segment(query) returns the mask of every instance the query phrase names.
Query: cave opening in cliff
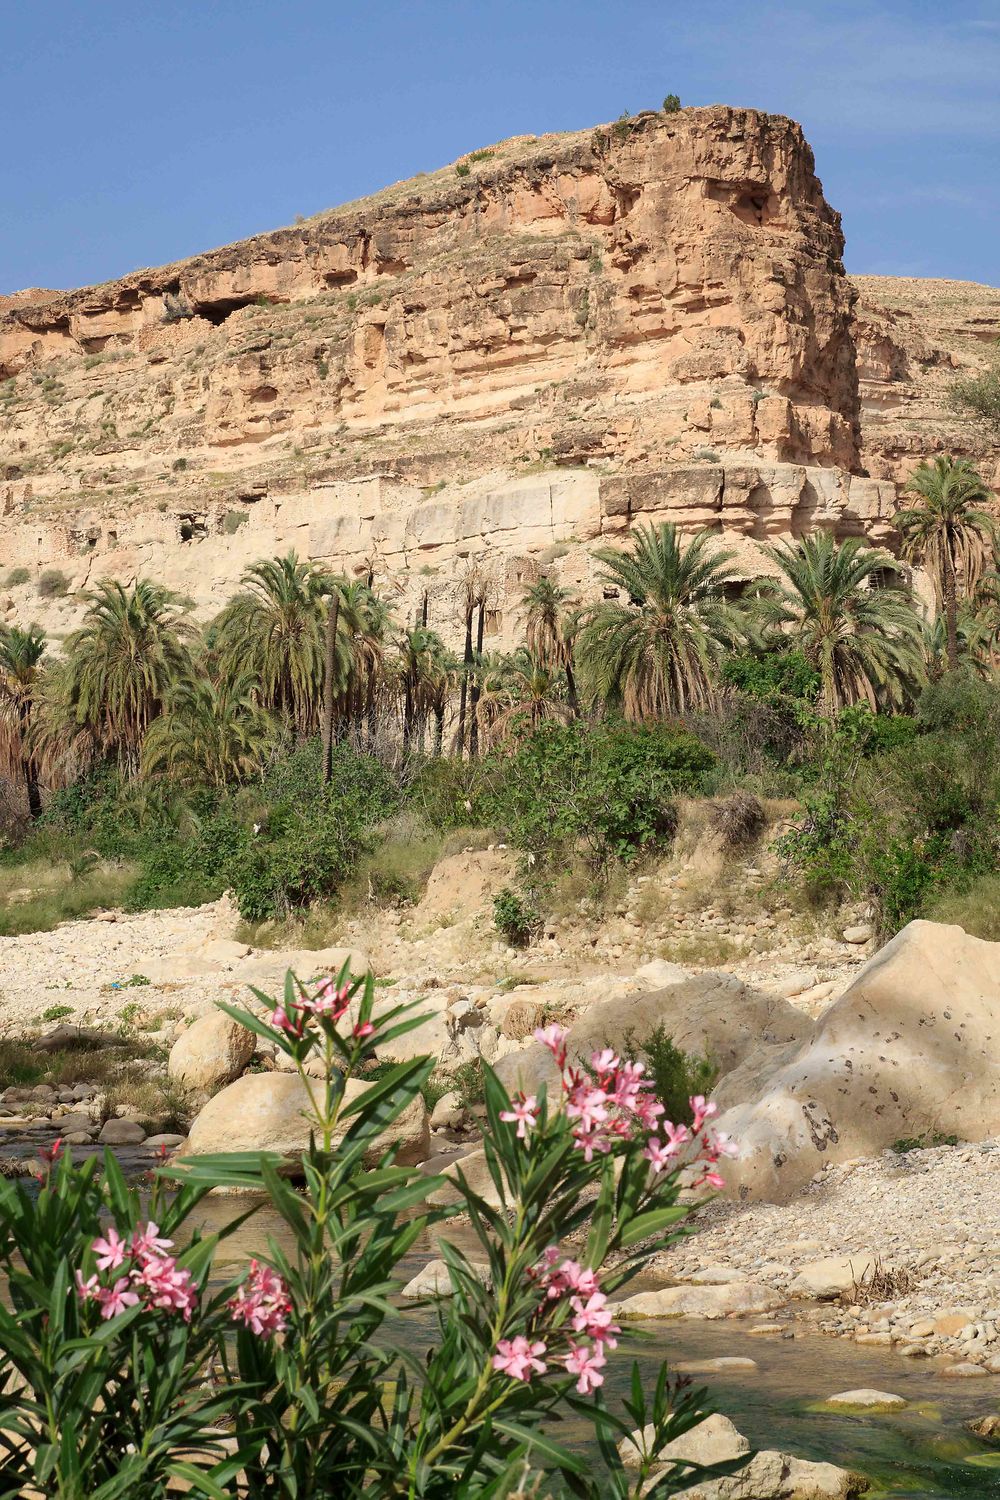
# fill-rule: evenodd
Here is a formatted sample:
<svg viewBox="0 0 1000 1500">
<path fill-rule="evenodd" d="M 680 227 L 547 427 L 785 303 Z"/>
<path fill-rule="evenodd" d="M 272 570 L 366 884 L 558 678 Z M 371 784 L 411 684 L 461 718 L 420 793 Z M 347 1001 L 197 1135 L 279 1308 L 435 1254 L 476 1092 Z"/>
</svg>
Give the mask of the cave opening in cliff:
<svg viewBox="0 0 1000 1500">
<path fill-rule="evenodd" d="M 206 320 L 216 327 L 220 326 L 234 313 L 248 306 L 256 305 L 258 301 L 258 294 L 225 298 L 207 301 L 198 301 L 192 304 L 194 314 Z"/>
</svg>

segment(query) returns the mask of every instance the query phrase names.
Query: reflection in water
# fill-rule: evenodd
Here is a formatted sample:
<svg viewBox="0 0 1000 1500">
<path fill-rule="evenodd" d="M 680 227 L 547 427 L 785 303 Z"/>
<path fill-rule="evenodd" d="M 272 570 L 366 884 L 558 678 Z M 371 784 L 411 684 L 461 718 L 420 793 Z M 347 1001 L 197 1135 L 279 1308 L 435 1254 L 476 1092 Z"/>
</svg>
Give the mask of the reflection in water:
<svg viewBox="0 0 1000 1500">
<path fill-rule="evenodd" d="M 867 1474 L 878 1486 L 870 1493 L 882 1500 L 944 1500 L 955 1495 L 1000 1500 L 1000 1468 L 992 1465 L 1000 1450 L 991 1450 L 964 1430 L 964 1421 L 1000 1407 L 1000 1377 L 967 1382 L 943 1380 L 930 1361 L 904 1360 L 888 1351 L 820 1337 L 788 1339 L 750 1336 L 737 1324 L 678 1321 L 629 1325 L 635 1332 L 611 1358 L 608 1374 L 609 1399 L 623 1396 L 632 1358 L 639 1358 L 650 1381 L 662 1362 L 735 1355 L 754 1358 L 759 1369 L 698 1379 L 709 1387 L 712 1400 L 757 1447 L 780 1449 L 807 1459 L 828 1461 Z M 217 1262 L 223 1275 L 233 1275 L 271 1236 L 291 1251 L 291 1235 L 271 1208 L 263 1208 L 221 1245 Z M 906 1411 L 873 1416 L 809 1409 L 834 1392 L 868 1386 L 897 1393 L 912 1404 Z M 436 1242 L 444 1237 L 477 1259 L 482 1255 L 470 1229 L 451 1224 L 431 1228 L 401 1265 L 401 1275 L 412 1276 L 436 1253 Z M 248 1206 L 245 1200 L 221 1197 L 204 1200 L 204 1229 L 217 1230 Z M 436 1322 L 432 1310 L 403 1308 L 408 1334 L 428 1342 L 435 1336 Z M 567 1426 L 561 1434 L 567 1441 L 584 1434 Z"/>
</svg>

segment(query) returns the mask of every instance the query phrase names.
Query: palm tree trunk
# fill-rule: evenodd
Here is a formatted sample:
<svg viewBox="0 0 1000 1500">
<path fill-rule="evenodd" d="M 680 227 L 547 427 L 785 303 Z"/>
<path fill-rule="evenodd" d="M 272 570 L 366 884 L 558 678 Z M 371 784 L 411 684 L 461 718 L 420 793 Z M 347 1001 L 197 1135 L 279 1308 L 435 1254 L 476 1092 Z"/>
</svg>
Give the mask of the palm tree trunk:
<svg viewBox="0 0 1000 1500">
<path fill-rule="evenodd" d="M 442 752 L 445 707 L 444 700 L 435 703 L 434 708 L 435 725 L 433 741 L 433 753 L 434 757 L 440 757 Z"/>
<path fill-rule="evenodd" d="M 565 660 L 565 670 L 568 704 L 572 717 L 576 718 L 579 713 L 579 705 L 577 693 L 576 682 L 571 653 L 567 652 Z"/>
<path fill-rule="evenodd" d="M 457 753 L 460 760 L 464 757 L 466 717 L 470 671 L 473 659 L 472 636 L 473 617 L 475 605 L 473 600 L 468 599 L 466 604 L 465 629 L 465 642 L 463 660 L 464 669 L 461 683 L 459 713 L 457 736 Z"/>
<path fill-rule="evenodd" d="M 322 776 L 323 784 L 328 785 L 332 778 L 333 754 L 333 733 L 337 636 L 339 620 L 340 596 L 338 589 L 328 605 L 324 678 Z"/>
<path fill-rule="evenodd" d="M 947 642 L 946 649 L 949 670 L 954 671 L 958 666 L 957 601 L 956 579 L 954 561 L 950 548 L 946 546 L 945 550 L 944 585 L 944 601 L 946 620 Z"/>
<path fill-rule="evenodd" d="M 470 700 L 470 715 L 469 754 L 471 759 L 477 757 L 479 740 L 477 711 L 481 693 L 481 679 L 478 670 L 473 679 Z M 477 632 L 476 659 L 481 663 L 483 650 L 484 632 L 485 600 L 480 598 Z"/>
</svg>

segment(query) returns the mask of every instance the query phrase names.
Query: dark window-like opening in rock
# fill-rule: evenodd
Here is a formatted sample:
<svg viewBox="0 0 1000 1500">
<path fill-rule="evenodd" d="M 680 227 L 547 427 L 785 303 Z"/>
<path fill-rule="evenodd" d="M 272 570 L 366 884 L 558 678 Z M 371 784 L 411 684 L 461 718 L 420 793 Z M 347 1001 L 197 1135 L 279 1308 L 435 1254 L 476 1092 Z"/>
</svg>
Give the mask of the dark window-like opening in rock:
<svg viewBox="0 0 1000 1500">
<path fill-rule="evenodd" d="M 182 516 L 179 523 L 179 536 L 181 542 L 189 542 L 207 537 L 208 529 L 205 521 L 202 517 L 188 516 Z"/>
</svg>

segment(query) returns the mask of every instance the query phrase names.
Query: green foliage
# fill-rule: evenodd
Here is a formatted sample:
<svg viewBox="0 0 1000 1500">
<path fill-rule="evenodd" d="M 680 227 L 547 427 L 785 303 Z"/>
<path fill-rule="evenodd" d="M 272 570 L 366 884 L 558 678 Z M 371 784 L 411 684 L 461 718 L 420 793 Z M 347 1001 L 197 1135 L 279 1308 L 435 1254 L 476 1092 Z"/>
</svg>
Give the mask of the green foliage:
<svg viewBox="0 0 1000 1500">
<path fill-rule="evenodd" d="M 493 897 L 493 916 L 495 928 L 510 946 L 522 948 L 528 945 L 539 926 L 539 916 L 533 901 L 526 895 L 515 891 L 508 887 L 504 887 Z"/>
<path fill-rule="evenodd" d="M 28 582 L 31 576 L 28 568 L 22 566 L 11 569 L 6 578 L 5 586 L 11 588 L 19 586 Z"/>
<path fill-rule="evenodd" d="M 708 1096 L 718 1078 L 719 1068 L 706 1058 L 688 1054 L 677 1048 L 662 1022 L 645 1038 L 635 1042 L 631 1033 L 627 1033 L 622 1049 L 623 1055 L 634 1060 L 641 1058 L 647 1063 L 648 1075 L 653 1082 L 655 1095 L 664 1106 L 667 1119 L 676 1124 L 690 1124 L 693 1118 L 689 1101 L 691 1097 L 699 1095 Z"/>
<path fill-rule="evenodd" d="M 996 353 L 991 367 L 978 375 L 954 381 L 947 394 L 948 404 L 961 415 L 979 421 L 992 435 L 1000 435 L 1000 353 Z"/>
<path fill-rule="evenodd" d="M 467 161 L 457 162 L 455 168 L 456 173 L 459 177 L 464 178 L 470 176 L 471 168 Z"/>
<path fill-rule="evenodd" d="M 564 854 L 580 847 L 593 869 L 604 872 L 612 860 L 629 860 L 640 852 L 651 852 L 668 846 L 676 827 L 675 796 L 700 790 L 714 762 L 711 753 L 691 735 L 658 727 L 635 729 L 611 723 L 586 725 L 576 721 L 567 725 L 546 725 L 523 741 L 512 756 L 495 759 L 495 783 L 483 793 L 481 805 L 486 821 L 541 864 L 557 862 Z"/>
<path fill-rule="evenodd" d="M 357 754 L 342 744 L 334 749 L 332 783 L 325 787 L 320 780 L 321 746 L 312 740 L 274 767 L 263 780 L 262 799 L 268 810 L 256 833 L 247 836 L 239 858 L 228 869 L 231 887 L 242 917 L 251 923 L 286 916 L 292 909 L 335 894 L 351 871 L 359 855 L 374 847 L 374 828 L 397 809 L 397 788 L 376 759 Z"/>
<path fill-rule="evenodd" d="M 248 512 L 239 510 L 227 510 L 223 519 L 223 530 L 226 535 L 233 535 L 247 523 L 249 518 Z"/>
<path fill-rule="evenodd" d="M 451 1071 L 449 1087 L 457 1093 L 460 1105 L 466 1109 L 481 1107 L 485 1101 L 485 1066 L 481 1057 L 477 1057 L 460 1064 Z"/>
<path fill-rule="evenodd" d="M 679 112 L 681 108 L 681 102 L 678 95 L 671 93 L 663 99 L 662 109 L 665 114 L 671 114 Z"/>
<path fill-rule="evenodd" d="M 944 1146 L 955 1147 L 959 1145 L 959 1139 L 956 1135 L 937 1132 L 926 1132 L 920 1136 L 896 1139 L 890 1149 L 897 1154 L 905 1154 L 911 1151 L 931 1149 Z"/>
<path fill-rule="evenodd" d="M 39 595 L 44 598 L 64 597 L 68 591 L 69 581 L 65 574 L 59 569 L 46 569 L 40 575 L 37 586 Z"/>
<path fill-rule="evenodd" d="M 729 655 L 722 664 L 721 673 L 723 680 L 747 694 L 766 701 L 775 697 L 784 697 L 810 703 L 815 701 L 820 685 L 820 674 L 800 650 L 780 648 L 756 654 L 749 653 Z"/>
<path fill-rule="evenodd" d="M 48 1006 L 41 1014 L 40 1020 L 45 1023 L 56 1021 L 65 1016 L 73 1014 L 73 1007 L 66 1005 L 57 1005 Z"/>
</svg>

